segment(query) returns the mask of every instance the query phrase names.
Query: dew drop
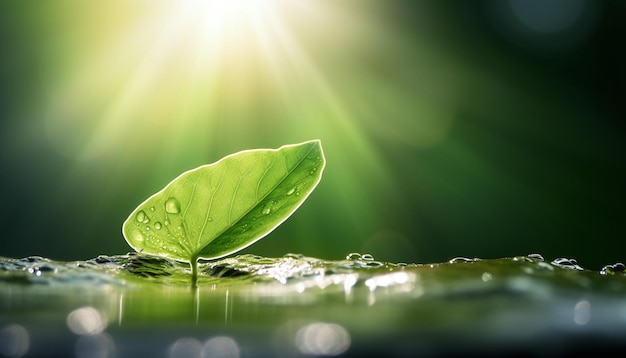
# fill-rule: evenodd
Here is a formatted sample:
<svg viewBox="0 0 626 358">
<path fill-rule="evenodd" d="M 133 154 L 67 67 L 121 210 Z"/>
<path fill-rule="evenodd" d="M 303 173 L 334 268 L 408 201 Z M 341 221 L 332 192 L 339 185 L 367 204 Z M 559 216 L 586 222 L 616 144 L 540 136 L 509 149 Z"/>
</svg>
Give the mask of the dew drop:
<svg viewBox="0 0 626 358">
<path fill-rule="evenodd" d="M 601 269 L 600 274 L 603 275 L 613 275 L 617 273 L 623 272 L 626 268 L 623 263 L 618 263 L 617 263 L 610 265 L 606 265 Z"/>
<path fill-rule="evenodd" d="M 147 218 L 147 217 L 144 211 L 142 210 L 136 214 L 136 218 L 135 218 L 138 223 L 143 223 Z"/>
<path fill-rule="evenodd" d="M 163 225 L 159 222 L 157 222 L 154 224 L 154 228 L 157 230 L 160 230 L 162 226 Z"/>
<path fill-rule="evenodd" d="M 28 268 L 28 272 L 36 276 L 41 276 L 42 272 L 41 271 L 38 267 L 30 267 L 32 268 Z"/>
<path fill-rule="evenodd" d="M 455 257 L 448 262 L 452 264 L 459 263 L 468 263 L 477 261 L 479 259 L 475 259 L 463 257 Z"/>
<path fill-rule="evenodd" d="M 583 270 L 583 268 L 576 263 L 578 262 L 574 259 L 562 258 L 558 258 L 552 261 L 552 265 L 558 266 L 564 268 L 566 268 L 578 270 Z"/>
<path fill-rule="evenodd" d="M 167 213 L 176 214 L 180 213 L 180 203 L 177 199 L 173 197 L 170 197 L 166 200 L 165 205 L 165 209 Z"/>
<path fill-rule="evenodd" d="M 153 205 L 151 208 L 150 206 L 150 211 L 154 212 L 155 211 L 155 207 Z"/>
<path fill-rule="evenodd" d="M 603 275 L 613 275 L 614 273 L 613 269 L 613 265 L 606 265 L 601 269 L 600 274 Z"/>
<path fill-rule="evenodd" d="M 274 209 L 274 205 L 276 204 L 276 201 L 272 200 L 264 205 L 263 210 L 262 208 L 261 213 L 265 215 L 269 215 Z"/>
<path fill-rule="evenodd" d="M 211 222 L 215 220 L 211 217 L 208 217 L 207 220 L 209 222 Z"/>
<path fill-rule="evenodd" d="M 356 260 L 360 260 L 361 258 L 361 254 L 357 253 L 350 253 L 346 256 L 346 260 L 354 261 Z"/>
<path fill-rule="evenodd" d="M 148 226 L 146 226 L 145 229 L 146 231 L 150 231 L 150 227 Z"/>
<path fill-rule="evenodd" d="M 167 226 L 170 224 L 169 220 L 166 219 L 164 222 L 164 225 Z"/>
<path fill-rule="evenodd" d="M 366 253 L 361 256 L 361 259 L 365 261 L 373 261 L 374 259 L 373 255 Z"/>
<path fill-rule="evenodd" d="M 535 254 L 529 254 L 528 257 L 532 259 L 541 260 L 539 261 L 544 261 L 544 257 L 540 254 L 539 254 L 533 253 Z"/>
<path fill-rule="evenodd" d="M 295 186 L 294 188 L 292 188 L 288 191 L 287 191 L 286 195 L 292 195 L 296 190 Z"/>
</svg>

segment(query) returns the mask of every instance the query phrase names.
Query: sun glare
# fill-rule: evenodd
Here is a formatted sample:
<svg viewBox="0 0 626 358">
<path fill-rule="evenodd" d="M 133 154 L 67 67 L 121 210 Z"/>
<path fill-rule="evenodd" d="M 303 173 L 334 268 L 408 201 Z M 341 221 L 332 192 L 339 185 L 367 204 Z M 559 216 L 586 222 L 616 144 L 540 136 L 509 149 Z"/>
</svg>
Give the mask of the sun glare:
<svg viewBox="0 0 626 358">
<path fill-rule="evenodd" d="M 98 157 L 121 145 L 127 145 L 138 130 L 145 134 L 144 141 L 161 141 L 160 136 L 166 133 L 171 142 L 173 136 L 183 135 L 193 127 L 195 132 L 211 131 L 216 112 L 228 115 L 231 122 L 243 120 L 258 103 L 272 101 L 275 97 L 276 76 L 290 76 L 280 69 L 285 58 L 294 58 L 293 42 L 276 9 L 276 4 L 268 0 L 245 0 L 211 1 L 190 0 L 180 3 L 169 3 L 153 8 L 129 22 L 120 24 L 127 26 L 114 41 L 107 38 L 87 45 L 97 50 L 91 61 L 83 61 L 71 69 L 72 76 L 66 79 L 50 102 L 46 126 L 49 138 L 57 150 L 71 157 L 82 160 Z"/>
<path fill-rule="evenodd" d="M 64 66 L 58 72 L 43 124 L 51 147 L 81 167 L 95 160 L 119 171 L 146 170 L 159 182 L 176 172 L 238 150 L 257 147 L 269 147 L 316 138 L 322 139 L 326 148 L 334 154 L 334 165 L 353 167 L 333 179 L 339 195 L 345 202 L 357 207 L 372 207 L 369 197 L 360 195 L 368 181 L 387 187 L 389 179 L 379 154 L 372 146 L 354 109 L 348 105 L 349 86 L 365 83 L 359 66 L 351 77 L 337 84 L 336 68 L 352 68 L 353 53 L 348 50 L 356 38 L 366 40 L 370 29 L 365 17 L 334 1 L 224 0 L 188 0 L 181 2 L 148 2 L 122 8 L 104 7 L 97 17 L 81 18 L 75 27 L 87 28 L 85 38 L 78 37 L 70 45 L 79 50 L 68 51 L 58 62 Z M 347 210 L 345 215 L 363 221 L 363 214 Z M 121 184 L 112 182 L 110 191 Z M 359 161 L 354 161 L 354 153 L 358 153 Z"/>
<path fill-rule="evenodd" d="M 189 0 L 190 6 L 196 8 L 200 11 L 205 11 L 213 13 L 215 17 L 226 17 L 252 13 L 257 10 L 268 2 L 267 0 L 230 0 L 226 1 L 222 0 L 212 0 L 207 1 L 197 0 Z"/>
</svg>

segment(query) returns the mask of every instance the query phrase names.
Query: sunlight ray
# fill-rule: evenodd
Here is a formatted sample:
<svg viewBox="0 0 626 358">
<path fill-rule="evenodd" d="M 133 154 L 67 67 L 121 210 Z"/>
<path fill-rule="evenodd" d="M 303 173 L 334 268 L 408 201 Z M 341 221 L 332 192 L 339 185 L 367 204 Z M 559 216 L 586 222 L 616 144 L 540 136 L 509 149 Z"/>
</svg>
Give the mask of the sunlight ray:
<svg viewBox="0 0 626 358">
<path fill-rule="evenodd" d="M 311 38 L 308 34 L 311 17 L 317 21 L 323 19 L 325 24 L 354 30 L 364 28 L 367 19 L 352 15 L 350 24 L 337 23 L 347 9 L 338 4 L 307 1 L 296 4 L 256 0 L 207 1 L 189 0 L 174 4 L 167 4 L 139 16 L 135 21 L 122 22 L 118 41 L 107 41 L 105 45 L 93 45 L 102 56 L 91 58 L 60 92 L 72 111 L 69 117 L 62 106 L 50 121 L 50 127 L 55 128 L 58 142 L 67 136 L 60 128 L 71 128 L 74 143 L 60 143 L 79 168 L 86 161 L 103 159 L 115 162 L 116 170 L 147 170 L 156 184 L 176 172 L 204 163 L 226 152 L 258 146 L 267 147 L 283 143 L 287 137 L 294 141 L 320 138 L 334 159 L 328 165 L 346 169 L 333 175 L 329 182 L 349 222 L 367 224 L 354 227 L 358 235 L 368 235 L 372 228 L 382 224 L 375 197 L 395 186 L 384 157 L 376 147 L 351 94 L 332 80 L 335 69 L 320 61 L 319 52 L 327 50 L 322 38 Z M 73 103 L 71 99 L 81 96 L 90 99 L 85 103 Z M 354 78 L 354 83 L 373 83 L 368 79 Z M 121 184 L 110 182 L 110 191 Z"/>
</svg>

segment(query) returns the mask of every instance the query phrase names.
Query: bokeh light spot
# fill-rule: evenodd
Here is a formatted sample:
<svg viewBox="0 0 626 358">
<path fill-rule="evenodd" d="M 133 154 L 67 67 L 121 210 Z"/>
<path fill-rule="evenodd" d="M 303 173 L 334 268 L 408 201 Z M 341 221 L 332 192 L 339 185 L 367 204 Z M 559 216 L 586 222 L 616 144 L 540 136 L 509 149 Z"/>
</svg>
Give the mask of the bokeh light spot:
<svg viewBox="0 0 626 358">
<path fill-rule="evenodd" d="M 227 336 L 217 336 L 211 338 L 205 342 L 202 352 L 202 358 L 240 358 L 240 350 L 239 346 L 236 341 L 232 338 Z"/>
<path fill-rule="evenodd" d="M 513 42 L 529 50 L 544 52 L 549 54 L 562 52 L 566 53 L 583 45 L 589 38 L 591 34 L 595 29 L 602 2 L 594 2 L 586 0 L 548 0 L 544 1 L 538 0 L 511 0 L 507 1 L 494 1 L 489 3 L 499 32 Z"/>
<path fill-rule="evenodd" d="M 193 357 L 197 358 L 201 357 L 202 351 L 202 346 L 201 342 L 194 338 L 185 337 L 177 340 L 169 347 L 168 354 L 167 356 L 170 358 L 186 358 L 188 357 L 193 358 Z"/>
<path fill-rule="evenodd" d="M 0 331 L 0 356 L 7 357 L 20 357 L 26 354 L 30 347 L 30 339 L 28 331 L 23 326 L 16 324 L 11 324 L 4 327 Z"/>
<path fill-rule="evenodd" d="M 75 354 L 76 358 L 109 358 L 116 357 L 115 344 L 113 338 L 109 335 L 105 333 L 98 333 L 100 334 L 88 335 L 84 335 L 79 337 L 75 345 Z"/>
<path fill-rule="evenodd" d="M 570 27 L 575 26 L 582 16 L 585 9 L 586 0 L 510 0 L 509 2 L 512 9 L 517 18 L 524 26 L 533 31 L 541 33 L 554 33 L 568 30 Z"/>
<path fill-rule="evenodd" d="M 70 330 L 76 334 L 81 335 L 94 335 L 103 332 L 107 325 L 107 319 L 100 311 L 92 307 L 87 306 L 74 310 L 68 314 L 66 322 Z"/>
<path fill-rule="evenodd" d="M 590 302 L 586 300 L 583 300 L 578 302 L 575 306 L 574 311 L 574 322 L 578 325 L 586 325 L 590 321 L 591 317 L 591 307 Z"/>
<path fill-rule="evenodd" d="M 303 354 L 327 356 L 334 356 L 346 352 L 351 343 L 350 333 L 345 328 L 340 325 L 332 323 L 315 322 L 304 326 L 297 331 L 295 339 L 295 344 L 298 350 Z"/>
</svg>

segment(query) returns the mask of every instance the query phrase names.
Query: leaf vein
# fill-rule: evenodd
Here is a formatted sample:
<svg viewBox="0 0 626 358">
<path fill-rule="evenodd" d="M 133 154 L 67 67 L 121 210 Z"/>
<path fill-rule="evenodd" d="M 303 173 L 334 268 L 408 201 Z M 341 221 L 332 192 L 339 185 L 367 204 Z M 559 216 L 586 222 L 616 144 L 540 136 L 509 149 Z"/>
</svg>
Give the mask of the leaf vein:
<svg viewBox="0 0 626 358">
<path fill-rule="evenodd" d="M 275 159 L 272 159 L 272 161 L 269 165 L 265 170 L 261 177 L 259 179 L 257 183 L 255 195 L 255 200 L 256 198 L 257 203 L 260 202 L 259 197 L 259 191 L 261 183 L 262 182 L 269 171 L 273 166 L 275 162 Z"/>
<path fill-rule="evenodd" d="M 295 172 L 300 165 L 306 160 L 308 156 L 315 147 L 310 147 L 304 156 L 302 156 L 292 168 L 290 171 L 286 161 L 286 158 L 283 154 L 283 158 L 285 162 L 285 174 L 258 202 L 260 202 L 264 199 L 278 187 L 284 181 L 286 177 Z M 221 236 L 233 227 L 229 211 L 229 223 L 228 227 L 221 232 L 216 235 L 215 240 Z M 237 217 L 236 222 L 240 221 L 255 208 L 253 207 L 244 212 L 238 219 Z"/>
<path fill-rule="evenodd" d="M 232 211 L 236 199 L 237 193 L 239 190 L 241 183 L 243 179 L 250 171 L 253 167 L 254 167 L 255 163 L 254 161 L 251 166 L 242 174 L 240 174 L 240 176 L 234 191 L 233 194 L 230 205 L 229 212 L 229 218 L 228 216 L 229 222 L 229 226 L 231 226 L 232 222 L 231 218 L 232 216 Z"/>
<path fill-rule="evenodd" d="M 197 184 L 201 177 L 201 175 L 199 175 L 194 182 L 190 196 L 184 211 L 183 212 L 181 216 L 182 226 L 183 230 L 183 234 L 187 242 L 187 247 L 190 248 L 191 246 L 191 239 L 188 234 L 186 222 L 186 215 L 189 209 L 194 198 L 195 192 L 196 192 Z"/>
<path fill-rule="evenodd" d="M 217 185 L 212 189 L 211 196 L 205 217 L 203 225 L 196 239 L 196 245 L 194 249 L 194 253 L 195 252 L 199 251 L 200 241 L 209 220 L 210 214 L 215 196 L 215 195 L 217 191 L 221 186 L 223 182 L 223 180 L 225 176 L 226 170 L 224 170 Z"/>
</svg>

